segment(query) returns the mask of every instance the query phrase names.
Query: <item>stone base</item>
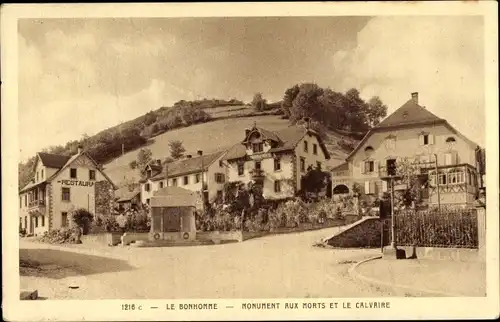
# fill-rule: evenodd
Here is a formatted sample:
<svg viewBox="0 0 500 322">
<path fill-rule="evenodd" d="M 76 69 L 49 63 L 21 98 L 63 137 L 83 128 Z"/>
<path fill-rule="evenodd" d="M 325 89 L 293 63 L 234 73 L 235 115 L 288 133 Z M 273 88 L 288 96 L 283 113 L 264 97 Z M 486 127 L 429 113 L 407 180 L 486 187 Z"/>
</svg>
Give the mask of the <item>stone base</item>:
<svg viewBox="0 0 500 322">
<path fill-rule="evenodd" d="M 20 300 L 36 300 L 38 297 L 38 291 L 36 290 L 21 290 L 20 293 Z"/>
<path fill-rule="evenodd" d="M 393 248 L 389 246 L 388 247 L 384 247 L 383 252 L 383 259 L 406 259 L 406 253 L 404 249 Z"/>
</svg>

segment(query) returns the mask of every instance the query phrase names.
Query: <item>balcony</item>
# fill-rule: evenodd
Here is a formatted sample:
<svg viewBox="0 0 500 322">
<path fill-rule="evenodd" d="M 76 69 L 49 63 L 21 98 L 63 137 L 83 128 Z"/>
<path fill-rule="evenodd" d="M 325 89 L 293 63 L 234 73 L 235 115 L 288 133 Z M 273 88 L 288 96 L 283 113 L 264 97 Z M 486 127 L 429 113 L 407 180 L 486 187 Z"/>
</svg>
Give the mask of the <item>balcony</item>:
<svg viewBox="0 0 500 322">
<path fill-rule="evenodd" d="M 28 205 L 28 213 L 36 215 L 37 213 L 41 214 L 45 214 L 46 209 L 45 200 L 41 199 L 42 200 L 35 200 L 31 201 Z"/>
<path fill-rule="evenodd" d="M 259 181 L 260 181 L 264 180 L 265 176 L 265 174 L 263 170 L 259 169 L 254 169 L 250 171 L 250 173 L 252 180 Z"/>
</svg>

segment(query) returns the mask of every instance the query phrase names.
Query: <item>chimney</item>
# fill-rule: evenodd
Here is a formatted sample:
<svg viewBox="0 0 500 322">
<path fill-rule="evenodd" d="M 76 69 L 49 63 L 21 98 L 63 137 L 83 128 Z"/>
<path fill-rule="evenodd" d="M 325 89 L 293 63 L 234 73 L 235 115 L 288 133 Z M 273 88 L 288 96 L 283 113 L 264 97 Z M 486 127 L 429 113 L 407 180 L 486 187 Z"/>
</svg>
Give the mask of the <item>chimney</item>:
<svg viewBox="0 0 500 322">
<path fill-rule="evenodd" d="M 203 155 L 203 151 L 202 150 L 198 150 L 197 152 L 198 156 L 202 156 Z"/>
<path fill-rule="evenodd" d="M 161 163 L 161 159 L 157 159 L 157 161 L 156 159 L 157 165 L 161 166 L 162 162 Z"/>
<path fill-rule="evenodd" d="M 412 99 L 415 104 L 418 104 L 418 92 L 415 92 L 411 93 L 411 95 Z"/>
<path fill-rule="evenodd" d="M 80 154 L 83 152 L 83 147 L 80 145 L 78 145 L 77 153 Z"/>
<path fill-rule="evenodd" d="M 189 155 L 186 155 L 187 160 L 188 159 L 192 158 L 192 155 L 188 154 Z"/>
</svg>

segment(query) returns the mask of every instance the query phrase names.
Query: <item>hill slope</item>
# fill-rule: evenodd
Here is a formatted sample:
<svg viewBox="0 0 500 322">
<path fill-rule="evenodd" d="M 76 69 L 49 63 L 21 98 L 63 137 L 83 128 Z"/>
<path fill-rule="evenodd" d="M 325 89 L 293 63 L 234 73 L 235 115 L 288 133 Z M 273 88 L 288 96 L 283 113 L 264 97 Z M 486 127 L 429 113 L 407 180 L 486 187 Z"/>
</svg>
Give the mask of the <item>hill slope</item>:
<svg viewBox="0 0 500 322">
<path fill-rule="evenodd" d="M 244 129 L 252 127 L 256 121 L 257 126 L 270 130 L 275 131 L 285 128 L 289 125 L 288 121 L 274 115 L 268 115 L 264 116 L 242 117 L 231 119 L 219 120 L 215 121 L 169 131 L 153 138 L 147 147 L 151 150 L 154 159 L 162 159 L 167 157 L 170 153 L 168 146 L 168 142 L 174 140 L 181 140 L 186 150 L 186 154 L 196 154 L 196 150 L 203 150 L 204 154 L 227 148 L 241 141 L 244 135 Z M 112 180 L 119 185 L 125 180 L 139 180 L 138 171 L 130 168 L 129 163 L 136 159 L 139 149 L 129 152 L 104 165 L 105 172 L 109 175 Z M 325 141 L 332 156 L 329 165 L 334 166 L 342 163 L 348 152 L 337 144 L 342 138 L 352 142 L 352 140 L 334 132 L 329 132 Z"/>
</svg>

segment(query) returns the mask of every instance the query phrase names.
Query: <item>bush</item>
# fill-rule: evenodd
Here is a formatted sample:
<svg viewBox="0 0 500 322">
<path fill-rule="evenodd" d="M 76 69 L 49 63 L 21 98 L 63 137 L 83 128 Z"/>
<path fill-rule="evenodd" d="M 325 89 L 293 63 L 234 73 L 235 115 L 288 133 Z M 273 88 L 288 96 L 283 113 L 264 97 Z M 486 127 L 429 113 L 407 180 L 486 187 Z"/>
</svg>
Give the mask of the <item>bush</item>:
<svg viewBox="0 0 500 322">
<path fill-rule="evenodd" d="M 40 242 L 54 244 L 63 244 L 67 243 L 72 244 L 81 244 L 81 232 L 79 227 L 75 227 L 70 229 L 66 228 L 59 229 L 55 230 L 51 230 L 50 232 L 46 232 L 37 240 Z"/>
<path fill-rule="evenodd" d="M 24 228 L 19 227 L 19 233 L 20 237 L 25 237 L 26 235 L 26 229 Z"/>
<path fill-rule="evenodd" d="M 290 200 L 285 203 L 278 206 L 275 211 L 271 212 L 270 219 L 271 223 L 271 227 L 275 228 L 280 227 L 286 227 L 293 228 L 298 226 L 299 224 L 307 221 L 307 208 L 304 202 L 297 200 Z"/>
<path fill-rule="evenodd" d="M 93 215 L 90 212 L 83 208 L 81 208 L 72 212 L 72 220 L 76 227 L 82 229 L 82 233 L 85 235 L 89 233 L 93 219 Z"/>
</svg>

